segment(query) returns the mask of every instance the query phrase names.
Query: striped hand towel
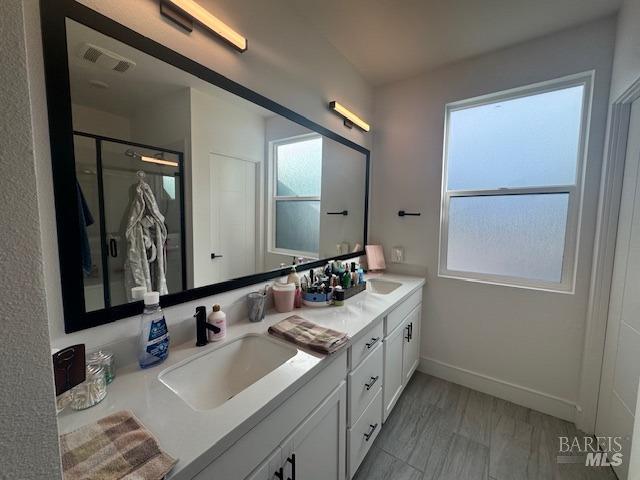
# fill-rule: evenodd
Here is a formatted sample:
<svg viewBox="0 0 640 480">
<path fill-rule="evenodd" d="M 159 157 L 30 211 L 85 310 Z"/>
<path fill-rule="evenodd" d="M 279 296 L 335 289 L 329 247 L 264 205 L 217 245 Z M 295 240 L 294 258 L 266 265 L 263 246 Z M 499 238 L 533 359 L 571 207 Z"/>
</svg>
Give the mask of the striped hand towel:
<svg viewBox="0 0 640 480">
<path fill-rule="evenodd" d="M 349 343 L 349 337 L 344 333 L 321 326 L 296 315 L 292 315 L 268 328 L 269 333 L 273 335 L 290 341 L 304 348 L 323 354 L 331 354 L 337 351 Z"/>
<path fill-rule="evenodd" d="M 64 476 L 64 480 L 161 480 L 173 467 L 178 462 L 161 450 L 152 434 L 128 411 L 121 411 L 106 417 L 92 424 L 84 426 L 75 431 L 60 436 L 60 443 Z"/>
</svg>

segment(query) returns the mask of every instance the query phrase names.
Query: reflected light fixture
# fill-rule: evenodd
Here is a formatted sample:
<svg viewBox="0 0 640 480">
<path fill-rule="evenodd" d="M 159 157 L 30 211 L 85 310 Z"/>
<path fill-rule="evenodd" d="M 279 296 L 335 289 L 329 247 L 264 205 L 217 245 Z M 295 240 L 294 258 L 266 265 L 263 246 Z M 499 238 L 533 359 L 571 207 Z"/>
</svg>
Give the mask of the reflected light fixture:
<svg viewBox="0 0 640 480">
<path fill-rule="evenodd" d="M 247 51 L 247 39 L 227 25 L 193 0 L 160 0 L 160 10 L 163 15 L 188 31 L 192 32 L 195 21 L 214 33 L 231 46 L 240 52 Z"/>
<path fill-rule="evenodd" d="M 174 167 L 178 167 L 179 163 L 175 161 L 165 160 L 164 158 L 152 156 L 144 155 L 132 150 L 126 150 L 125 155 L 130 157 L 144 162 L 157 164 L 170 166 Z"/>
<path fill-rule="evenodd" d="M 337 113 L 344 118 L 344 123 L 348 128 L 352 128 L 354 124 L 363 130 L 363 131 L 368 132 L 370 131 L 370 125 L 364 121 L 359 117 L 355 114 L 339 103 L 335 101 L 331 101 L 329 105 L 331 109 Z"/>
</svg>

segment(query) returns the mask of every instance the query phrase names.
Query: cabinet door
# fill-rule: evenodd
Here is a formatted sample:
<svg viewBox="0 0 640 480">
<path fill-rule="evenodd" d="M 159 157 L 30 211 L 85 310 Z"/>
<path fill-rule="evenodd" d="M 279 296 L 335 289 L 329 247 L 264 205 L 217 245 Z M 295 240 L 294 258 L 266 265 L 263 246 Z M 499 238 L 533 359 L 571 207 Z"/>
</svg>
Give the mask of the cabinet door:
<svg viewBox="0 0 640 480">
<path fill-rule="evenodd" d="M 269 457 L 248 476 L 245 480 L 274 480 L 279 478 L 277 474 L 279 474 L 282 463 L 282 452 L 279 446 Z"/>
<path fill-rule="evenodd" d="M 405 332 L 404 336 L 403 355 L 403 385 L 406 385 L 415 371 L 419 363 L 420 341 L 421 307 L 420 303 L 407 317 L 404 323 Z"/>
<path fill-rule="evenodd" d="M 322 403 L 292 434 L 282 445 L 282 457 L 284 469 L 284 479 L 299 480 L 344 480 L 346 472 L 345 458 L 346 452 L 346 412 L 347 408 L 346 383 L 342 382 Z"/>
<path fill-rule="evenodd" d="M 384 352 L 384 372 L 383 403 L 383 421 L 385 421 L 393 408 L 402 390 L 403 384 L 403 348 L 404 340 L 407 330 L 404 324 L 400 324 L 383 342 Z"/>
</svg>

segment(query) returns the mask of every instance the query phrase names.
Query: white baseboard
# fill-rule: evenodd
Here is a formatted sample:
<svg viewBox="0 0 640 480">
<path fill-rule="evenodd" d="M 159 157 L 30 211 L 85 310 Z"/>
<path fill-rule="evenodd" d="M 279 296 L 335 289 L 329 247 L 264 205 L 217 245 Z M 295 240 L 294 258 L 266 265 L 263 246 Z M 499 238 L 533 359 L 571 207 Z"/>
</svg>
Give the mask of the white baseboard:
<svg viewBox="0 0 640 480">
<path fill-rule="evenodd" d="M 439 361 L 431 358 L 421 357 L 418 371 L 485 393 L 507 400 L 512 402 L 571 422 L 575 422 L 576 416 L 576 404 L 572 401 L 519 385 Z"/>
</svg>

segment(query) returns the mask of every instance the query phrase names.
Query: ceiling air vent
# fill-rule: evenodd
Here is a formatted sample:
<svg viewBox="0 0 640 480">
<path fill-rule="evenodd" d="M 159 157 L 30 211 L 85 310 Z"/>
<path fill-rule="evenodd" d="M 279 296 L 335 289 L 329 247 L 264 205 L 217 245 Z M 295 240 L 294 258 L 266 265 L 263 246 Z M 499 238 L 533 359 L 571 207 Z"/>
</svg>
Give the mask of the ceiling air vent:
<svg viewBox="0 0 640 480">
<path fill-rule="evenodd" d="M 137 65 L 133 61 L 104 48 L 86 42 L 82 47 L 79 54 L 80 58 L 103 68 L 122 73 L 132 70 Z"/>
</svg>

